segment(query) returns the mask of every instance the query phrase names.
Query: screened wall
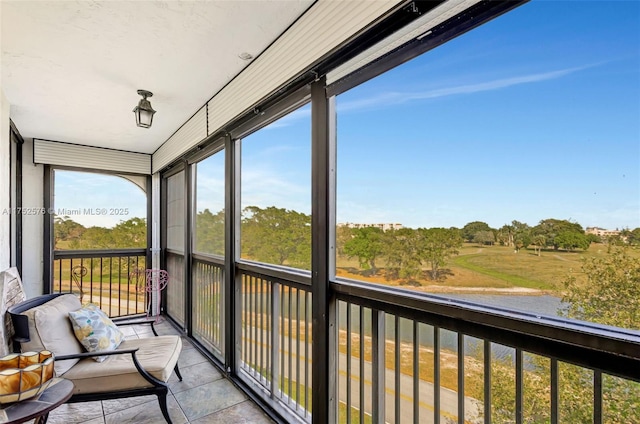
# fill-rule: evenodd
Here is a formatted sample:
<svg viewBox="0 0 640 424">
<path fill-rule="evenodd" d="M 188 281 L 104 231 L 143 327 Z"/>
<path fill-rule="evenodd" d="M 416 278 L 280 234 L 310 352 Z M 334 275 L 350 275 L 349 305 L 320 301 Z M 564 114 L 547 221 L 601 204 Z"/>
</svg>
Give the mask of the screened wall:
<svg viewBox="0 0 640 424">
<path fill-rule="evenodd" d="M 190 314 L 170 305 L 168 311 L 232 377 L 265 403 L 272 413 L 300 422 L 586 422 L 628 422 L 639 394 L 637 321 L 612 321 L 608 311 L 634 310 L 635 281 L 627 271 L 639 267 L 634 238 L 640 194 L 638 162 L 638 41 L 633 33 L 638 5 L 592 3 L 570 13 L 567 4 L 541 2 L 528 4 L 499 16 L 516 4 L 487 2 L 439 20 L 428 12 L 381 55 L 365 55 L 354 72 L 340 68 L 352 64 L 348 59 L 259 108 L 181 159 L 181 171 L 166 171 L 166 264 L 185 284 L 175 295 Z M 183 214 L 181 250 L 170 247 L 179 215 L 169 211 L 177 201 Z M 599 284 L 606 288 L 622 284 L 624 301 L 593 290 Z M 592 237 L 588 230 L 602 226 L 619 228 L 616 237 Z M 604 14 L 610 14 L 605 37 L 591 32 Z M 612 267 L 618 271 L 604 276 L 601 271 Z M 533 20 L 544 34 L 530 30 Z"/>
</svg>

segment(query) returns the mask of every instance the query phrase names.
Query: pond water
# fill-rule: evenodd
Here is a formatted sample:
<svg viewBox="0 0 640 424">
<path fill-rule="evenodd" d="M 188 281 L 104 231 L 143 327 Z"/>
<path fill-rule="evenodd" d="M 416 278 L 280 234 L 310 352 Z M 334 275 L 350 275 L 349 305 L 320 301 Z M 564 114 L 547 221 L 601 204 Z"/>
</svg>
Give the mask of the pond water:
<svg viewBox="0 0 640 424">
<path fill-rule="evenodd" d="M 471 294 L 443 294 L 443 298 L 477 303 L 486 306 L 492 306 L 529 312 L 543 315 L 558 316 L 557 312 L 561 307 L 561 298 L 548 295 L 538 296 Z M 440 344 L 443 350 L 457 351 L 457 333 L 441 329 L 440 336 Z M 434 337 L 432 326 L 422 325 L 419 328 L 419 339 L 422 346 L 429 348 L 433 347 Z M 404 319 L 400 321 L 400 340 L 406 342 L 412 342 L 413 334 L 412 322 Z M 482 341 L 471 337 L 465 337 L 465 353 L 482 352 Z M 513 356 L 514 349 L 508 347 L 494 344 L 492 348 L 492 354 L 498 358 Z M 359 311 L 357 306 L 352 305 L 352 332 L 359 332 Z M 339 314 L 341 318 L 339 325 L 341 329 L 346 330 L 346 304 L 341 303 Z M 386 338 L 393 338 L 395 329 L 394 319 L 388 319 L 386 323 Z M 369 315 L 365 315 L 364 326 L 366 332 L 370 334 L 371 324 Z"/>
<path fill-rule="evenodd" d="M 558 316 L 558 310 L 562 308 L 562 303 L 559 297 L 549 295 L 535 296 L 509 295 L 479 294 L 449 294 L 442 296 L 447 298 L 463 300 L 486 305 L 523 311 L 536 313 L 544 315 Z"/>
</svg>

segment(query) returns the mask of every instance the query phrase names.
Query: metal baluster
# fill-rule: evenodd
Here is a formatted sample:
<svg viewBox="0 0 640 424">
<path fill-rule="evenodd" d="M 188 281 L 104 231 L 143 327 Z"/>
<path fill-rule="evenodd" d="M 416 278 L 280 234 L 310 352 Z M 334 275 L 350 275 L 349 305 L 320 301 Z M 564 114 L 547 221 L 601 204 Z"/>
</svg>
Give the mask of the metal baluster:
<svg viewBox="0 0 640 424">
<path fill-rule="evenodd" d="M 516 378 L 515 382 L 516 386 L 516 424 L 523 424 L 523 392 L 524 388 L 523 375 L 523 353 L 521 349 L 516 349 L 515 353 L 516 365 Z"/>
<path fill-rule="evenodd" d="M 347 424 L 351 423 L 351 354 L 351 303 L 346 302 L 346 416 Z"/>
<path fill-rule="evenodd" d="M 373 396 L 372 403 L 373 405 L 372 418 L 373 423 L 385 422 L 385 400 L 386 396 L 385 389 L 385 374 L 386 370 L 385 361 L 385 345 L 386 341 L 385 334 L 385 312 L 372 309 L 372 374 Z"/>
<path fill-rule="evenodd" d="M 458 359 L 457 357 L 458 371 L 457 369 L 458 377 L 458 424 L 464 424 L 465 420 L 465 371 L 464 373 L 465 365 L 465 355 L 464 338 L 464 334 L 457 332 L 457 351 Z"/>
<path fill-rule="evenodd" d="M 415 424 L 420 422 L 419 418 L 420 414 L 419 412 L 420 406 L 420 350 L 419 331 L 419 323 L 413 319 L 413 420 Z"/>
<path fill-rule="evenodd" d="M 602 371 L 598 370 L 594 370 L 594 397 L 593 420 L 594 424 L 603 424 L 603 413 L 602 382 L 603 378 Z"/>
<path fill-rule="evenodd" d="M 485 415 L 484 419 L 486 424 L 490 424 L 491 422 L 491 364 L 491 342 L 487 340 L 484 340 L 484 352 L 483 356 L 484 364 L 484 415 Z"/>
<path fill-rule="evenodd" d="M 296 382 L 296 410 L 298 410 L 300 403 L 300 339 L 300 290 L 296 288 L 296 376 L 295 374 Z"/>
<path fill-rule="evenodd" d="M 289 344 L 288 349 L 288 367 L 287 371 L 288 381 L 288 403 L 292 402 L 291 401 L 292 395 L 292 296 L 291 287 L 288 287 L 288 315 L 287 313 L 288 321 L 288 340 Z"/>
<path fill-rule="evenodd" d="M 558 381 L 559 383 L 558 363 L 557 359 L 551 358 L 550 376 L 551 390 L 551 424 L 558 424 L 559 412 L 559 400 Z"/>
<path fill-rule="evenodd" d="M 434 357 L 434 424 L 440 424 L 440 409 L 441 405 L 440 400 L 440 328 L 436 326 L 433 327 Z"/>
<path fill-rule="evenodd" d="M 394 325 L 394 345 L 395 351 L 394 366 L 395 392 L 394 401 L 395 423 L 398 424 L 400 423 L 400 393 L 401 395 L 400 379 L 401 375 L 400 370 L 400 355 L 401 351 L 400 330 L 400 317 L 396 315 Z"/>
<path fill-rule="evenodd" d="M 279 346 L 280 328 L 278 324 L 279 320 L 277 319 L 277 315 L 281 307 L 280 302 L 280 283 L 275 281 L 271 288 L 271 294 L 272 298 L 271 305 L 271 327 L 272 331 L 271 336 L 271 372 L 272 376 L 271 395 L 272 398 L 277 395 L 280 384 L 280 371 L 278 358 L 279 350 Z"/>
<path fill-rule="evenodd" d="M 311 334 L 311 330 L 310 328 L 311 324 L 309 320 L 310 303 L 311 303 L 310 295 L 310 291 L 305 291 L 305 388 L 306 386 L 305 395 L 305 409 L 310 417 L 310 409 L 308 403 L 308 392 L 310 389 L 309 373 L 310 369 L 309 364 L 309 345 L 310 341 L 309 338 Z"/>
<path fill-rule="evenodd" d="M 359 423 L 364 423 L 365 399 L 364 393 L 365 387 L 364 383 L 365 381 L 365 372 L 364 368 L 365 362 L 364 332 L 365 327 L 364 322 L 364 308 L 361 304 L 359 307 L 359 322 L 360 332 L 359 349 L 360 353 L 359 364 L 359 373 L 360 377 L 359 382 Z"/>
</svg>

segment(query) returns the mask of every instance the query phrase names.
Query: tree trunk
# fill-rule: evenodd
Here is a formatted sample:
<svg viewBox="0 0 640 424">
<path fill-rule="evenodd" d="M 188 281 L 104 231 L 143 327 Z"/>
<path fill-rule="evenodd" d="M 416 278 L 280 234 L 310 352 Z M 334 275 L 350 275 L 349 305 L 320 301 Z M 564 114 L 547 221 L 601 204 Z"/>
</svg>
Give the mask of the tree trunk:
<svg viewBox="0 0 640 424">
<path fill-rule="evenodd" d="M 377 269 L 375 263 L 375 259 L 371 259 L 369 263 L 369 264 L 371 271 L 371 275 L 376 275 L 377 273 Z"/>
</svg>

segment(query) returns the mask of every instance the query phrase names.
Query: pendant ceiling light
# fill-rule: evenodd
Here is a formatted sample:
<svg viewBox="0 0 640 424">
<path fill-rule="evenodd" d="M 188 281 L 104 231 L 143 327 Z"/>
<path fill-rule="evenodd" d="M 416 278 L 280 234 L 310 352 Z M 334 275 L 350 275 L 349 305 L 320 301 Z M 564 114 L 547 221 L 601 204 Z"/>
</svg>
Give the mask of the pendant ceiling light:
<svg viewBox="0 0 640 424">
<path fill-rule="evenodd" d="M 154 96 L 152 92 L 144 90 L 137 90 L 137 93 L 143 97 L 133 111 L 136 117 L 136 123 L 138 127 L 146 128 L 150 128 L 152 124 L 153 116 L 156 111 L 152 107 L 150 103 L 146 98 Z"/>
</svg>

